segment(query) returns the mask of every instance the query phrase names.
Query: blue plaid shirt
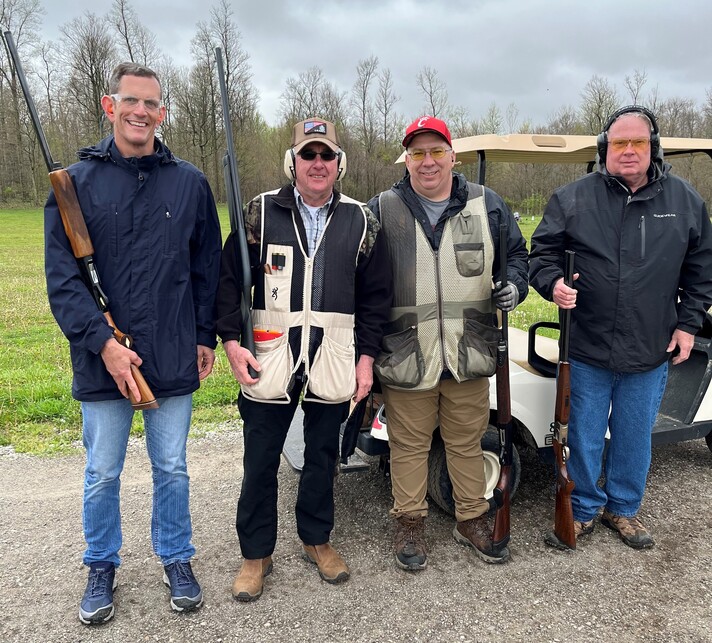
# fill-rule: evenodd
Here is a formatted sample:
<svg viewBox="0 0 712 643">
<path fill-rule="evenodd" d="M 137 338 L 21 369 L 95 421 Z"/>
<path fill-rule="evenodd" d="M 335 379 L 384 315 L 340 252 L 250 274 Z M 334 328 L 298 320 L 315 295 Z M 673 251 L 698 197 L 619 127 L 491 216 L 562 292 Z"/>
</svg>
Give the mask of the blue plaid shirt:
<svg viewBox="0 0 712 643">
<path fill-rule="evenodd" d="M 326 225 L 326 217 L 331 203 L 333 199 L 333 193 L 327 202 L 323 205 L 319 207 L 309 206 L 305 204 L 301 195 L 295 186 L 294 191 L 295 199 L 305 227 L 308 246 L 307 251 L 309 257 L 313 256 L 316 247 Z"/>
</svg>

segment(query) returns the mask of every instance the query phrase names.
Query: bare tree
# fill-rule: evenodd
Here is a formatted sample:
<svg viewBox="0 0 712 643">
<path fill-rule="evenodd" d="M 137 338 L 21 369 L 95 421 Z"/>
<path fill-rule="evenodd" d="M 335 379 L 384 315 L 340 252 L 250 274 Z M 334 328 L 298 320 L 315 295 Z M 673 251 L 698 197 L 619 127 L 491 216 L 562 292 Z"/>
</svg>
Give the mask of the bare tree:
<svg viewBox="0 0 712 643">
<path fill-rule="evenodd" d="M 448 104 L 448 95 L 445 83 L 439 79 L 436 69 L 426 66 L 417 73 L 417 84 L 426 101 L 425 107 L 427 114 L 437 117 L 445 112 Z"/>
<path fill-rule="evenodd" d="M 158 49 L 155 35 L 141 23 L 136 13 L 127 0 L 113 0 L 113 5 L 109 17 L 111 24 L 117 32 L 121 42 L 119 49 L 127 54 L 129 60 L 143 65 L 152 66 L 158 58 Z"/>
<path fill-rule="evenodd" d="M 512 133 L 516 132 L 518 128 L 519 122 L 519 109 L 514 103 L 510 103 L 507 108 L 505 117 L 507 128 L 507 132 Z"/>
<path fill-rule="evenodd" d="M 101 136 L 103 132 L 103 112 L 100 102 L 103 95 L 107 93 L 110 74 L 117 61 L 116 50 L 107 20 L 87 11 L 83 16 L 61 26 L 63 48 L 61 56 L 69 71 L 68 92 L 82 110 L 87 131 L 93 130 L 95 134 Z"/>
<path fill-rule="evenodd" d="M 601 132 L 610 115 L 619 107 L 620 103 L 616 90 L 607 80 L 597 75 L 593 75 L 586 85 L 581 93 L 582 101 L 580 112 L 585 134 L 596 134 Z"/>
<path fill-rule="evenodd" d="M 700 129 L 701 119 L 697 113 L 695 107 L 695 102 L 691 99 L 685 99 L 677 97 L 673 97 L 662 102 L 658 109 L 656 116 L 660 130 L 664 132 L 666 136 L 687 137 L 694 137 L 698 135 Z"/>
<path fill-rule="evenodd" d="M 379 117 L 379 133 L 380 141 L 384 148 L 388 146 L 398 139 L 398 134 L 401 127 L 401 119 L 395 111 L 395 105 L 401 98 L 394 93 L 392 75 L 390 69 L 381 69 L 378 80 L 379 81 L 377 95 L 375 104 Z"/>
<path fill-rule="evenodd" d="M 450 110 L 448 114 L 448 125 L 453 137 L 458 138 L 478 135 L 482 133 L 479 120 L 471 118 L 470 114 L 466 108 L 461 105 Z"/>
<path fill-rule="evenodd" d="M 485 133 L 498 134 L 502 133 L 502 129 L 503 121 L 501 111 L 495 103 L 492 103 L 489 107 L 487 112 L 481 122 L 481 133 Z"/>
<path fill-rule="evenodd" d="M 647 81 L 647 74 L 644 69 L 642 71 L 635 69 L 632 78 L 630 76 L 626 75 L 624 83 L 625 88 L 628 90 L 631 98 L 631 104 L 638 105 L 640 102 L 642 90 Z"/>
<path fill-rule="evenodd" d="M 0 198 L 11 200 L 17 198 L 21 200 L 37 200 L 36 177 L 37 171 L 35 135 L 28 123 L 27 113 L 15 69 L 11 63 L 4 39 L 3 46 L 0 50 L 0 135 L 4 143 L 0 147 L 0 176 L 3 176 Z M 0 0 L 0 27 L 11 32 L 19 53 L 23 60 L 23 67 L 29 77 L 32 70 L 28 54 L 31 48 L 35 46 L 39 40 L 38 34 L 41 17 L 44 12 L 38 0 Z"/>
<path fill-rule="evenodd" d="M 339 92 L 337 88 L 326 81 L 322 70 L 318 67 L 314 66 L 303 72 L 296 78 L 290 77 L 286 82 L 286 87 L 281 96 L 281 115 L 288 124 L 313 116 L 320 116 L 336 123 L 342 124 L 345 120 L 346 111 L 345 106 L 345 94 Z"/>
<path fill-rule="evenodd" d="M 579 134 L 583 133 L 577 110 L 571 106 L 563 106 L 556 111 L 549 119 L 544 129 L 546 133 L 566 135 Z"/>
<path fill-rule="evenodd" d="M 372 154 L 375 146 L 376 136 L 375 123 L 376 119 L 375 114 L 376 110 L 371 97 L 371 86 L 377 76 L 378 58 L 372 55 L 368 58 L 359 61 L 356 69 L 357 77 L 352 89 L 351 102 L 354 112 L 354 120 L 361 145 L 368 154 Z"/>
<path fill-rule="evenodd" d="M 252 73 L 249 61 L 249 56 L 242 46 L 240 34 L 232 18 L 233 14 L 230 4 L 227 0 L 220 0 L 219 5 L 211 10 L 211 33 L 216 45 L 220 47 L 223 53 L 226 81 L 228 91 L 231 115 L 238 131 L 242 132 L 254 124 L 256 118 L 259 95 L 252 81 Z"/>
</svg>

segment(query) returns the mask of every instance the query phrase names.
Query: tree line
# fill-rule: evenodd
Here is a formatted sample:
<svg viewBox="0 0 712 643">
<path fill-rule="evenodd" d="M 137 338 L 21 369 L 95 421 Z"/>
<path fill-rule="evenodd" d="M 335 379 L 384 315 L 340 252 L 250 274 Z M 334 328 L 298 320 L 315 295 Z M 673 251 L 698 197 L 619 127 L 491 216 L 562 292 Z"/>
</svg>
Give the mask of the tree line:
<svg viewBox="0 0 712 643">
<path fill-rule="evenodd" d="M 105 137 L 111 131 L 100 107 L 100 99 L 108 90 L 109 75 L 118 62 L 128 60 L 152 67 L 161 79 L 167 116 L 158 133 L 175 154 L 197 165 L 207 176 L 219 202 L 226 201 L 222 164 L 225 147 L 222 109 L 216 69 L 215 47 L 222 49 L 242 190 L 245 199 L 286 182 L 281 163 L 295 122 L 310 116 L 320 116 L 336 124 L 348 157 L 348 171 L 340 186 L 346 194 L 364 201 L 401 178 L 404 168 L 393 165 L 402 150 L 400 143 L 406 124 L 419 115 L 401 113 L 392 73 L 373 55 L 356 62 L 352 87 L 337 87 L 317 65 L 287 79 L 281 95 L 278 125 L 268 125 L 258 110 L 259 94 L 253 82 L 249 53 L 245 50 L 228 0 L 215 0 L 207 20 L 198 22 L 190 44 L 191 66 L 178 68 L 158 47 L 155 35 L 143 25 L 129 0 L 114 0 L 108 14 L 101 16 L 89 11 L 61 26 L 61 42 L 42 41 L 40 33 L 44 11 L 39 0 L 0 0 L 0 25 L 13 33 L 54 157 L 69 166 L 78 149 Z M 593 75 L 581 89 L 579 105 L 556 107 L 546 123 L 535 124 L 520 115 L 517 107 L 492 105 L 480 117 L 449 103 L 447 87 L 434 68 L 424 66 L 414 78 L 423 100 L 422 111 L 446 120 L 454 138 L 489 133 L 597 134 L 612 111 L 625 104 L 644 104 L 656 113 L 663 136 L 712 138 L 712 87 L 701 106 L 688 97 L 662 97 L 656 85 L 651 90 L 646 71 L 634 70 L 620 89 L 601 76 Z M 0 59 L 0 205 L 43 204 L 48 190 L 47 172 L 8 52 L 2 49 Z M 539 215 L 553 189 L 582 175 L 583 167 L 499 164 L 489 169 L 488 184 L 505 198 L 513 209 Z M 675 159 L 675 172 L 691 181 L 709 203 L 712 196 L 712 166 L 709 159 Z M 469 179 L 476 180 L 475 166 L 459 166 Z"/>
</svg>

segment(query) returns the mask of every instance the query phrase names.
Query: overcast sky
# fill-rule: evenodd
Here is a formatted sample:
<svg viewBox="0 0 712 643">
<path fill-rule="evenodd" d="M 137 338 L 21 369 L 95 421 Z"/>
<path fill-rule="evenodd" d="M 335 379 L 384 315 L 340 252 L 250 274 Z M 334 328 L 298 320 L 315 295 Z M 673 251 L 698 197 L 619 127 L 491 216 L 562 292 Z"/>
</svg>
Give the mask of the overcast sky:
<svg viewBox="0 0 712 643">
<path fill-rule="evenodd" d="M 594 73 L 606 78 L 617 87 L 622 103 L 630 102 L 623 83 L 636 69 L 648 73 L 646 91 L 657 88 L 660 98 L 692 98 L 699 107 L 712 87 L 712 2 L 708 0 L 476 0 L 322 0 L 231 0 L 235 20 L 251 62 L 253 80 L 260 94 L 260 111 L 270 124 L 275 124 L 284 82 L 313 66 L 321 67 L 329 81 L 342 91 L 350 91 L 358 61 L 374 54 L 391 71 L 400 100 L 396 108 L 409 120 L 423 113 L 424 101 L 416 86 L 416 74 L 425 66 L 433 67 L 446 85 L 451 107 L 465 107 L 473 118 L 482 117 L 494 101 L 504 113 L 512 102 L 518 108 L 520 121 L 528 118 L 534 125 L 543 124 L 562 106 L 579 106 L 581 91 Z M 179 65 L 190 65 L 190 42 L 199 21 L 209 21 L 209 10 L 218 0 L 154 0 L 147 2 L 129 1 L 133 8 L 158 39 L 159 47 Z M 112 0 L 44 0 L 44 38 L 59 40 L 59 26 L 89 11 L 101 16 L 109 12 Z"/>
</svg>

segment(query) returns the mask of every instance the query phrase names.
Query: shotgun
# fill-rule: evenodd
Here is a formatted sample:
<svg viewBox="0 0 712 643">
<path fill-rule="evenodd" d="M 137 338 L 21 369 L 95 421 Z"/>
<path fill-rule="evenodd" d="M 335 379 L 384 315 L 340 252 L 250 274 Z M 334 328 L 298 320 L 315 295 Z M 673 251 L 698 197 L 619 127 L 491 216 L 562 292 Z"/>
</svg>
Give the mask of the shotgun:
<svg viewBox="0 0 712 643">
<path fill-rule="evenodd" d="M 508 344 L 508 313 L 501 310 L 501 332 L 497 347 L 496 381 L 497 401 L 497 426 L 499 434 L 500 448 L 499 460 L 500 464 L 500 477 L 493 493 L 497 508 L 492 539 L 494 548 L 499 551 L 505 548 L 510 539 L 510 504 L 512 479 L 513 441 L 513 427 L 511 409 Z M 499 232 L 500 276 L 502 288 L 508 285 L 507 269 L 507 243 L 508 229 L 506 225 L 500 225 Z"/>
<path fill-rule="evenodd" d="M 576 541 L 571 496 L 575 484 L 568 474 L 566 463 L 569 457 L 568 434 L 568 427 L 570 411 L 570 366 L 568 359 L 571 309 L 561 310 L 561 324 L 559 348 L 559 357 L 554 421 L 552 425 L 553 433 L 553 449 L 555 457 L 556 493 L 554 531 L 545 537 L 547 544 L 563 549 L 576 550 Z M 575 252 L 569 250 L 565 251 L 564 284 L 573 288 L 574 260 Z"/>
<path fill-rule="evenodd" d="M 100 311 L 104 314 L 107 322 L 113 331 L 114 339 L 127 348 L 132 349 L 133 343 L 132 337 L 118 330 L 109 310 L 109 301 L 102 289 L 99 277 L 93 257 L 94 250 L 72 180 L 67 170 L 52 158 L 46 138 L 19 59 L 19 55 L 11 33 L 7 30 L 4 35 L 25 99 L 30 115 L 49 173 L 49 177 L 58 205 L 63 225 L 75 257 L 82 271 L 85 282 Z M 158 409 L 158 404 L 144 377 L 135 365 L 131 365 L 131 372 L 139 390 L 140 399 L 136 400 L 129 389 L 129 397 L 134 410 Z"/>
<path fill-rule="evenodd" d="M 223 116 L 227 150 L 223 160 L 224 174 L 227 196 L 229 217 L 231 230 L 237 237 L 241 263 L 242 289 L 242 295 L 240 303 L 240 310 L 242 318 L 241 331 L 241 345 L 255 355 L 255 343 L 251 316 L 252 298 L 252 279 L 244 221 L 242 201 L 232 128 L 229 110 L 229 99 L 223 64 L 222 51 L 218 46 L 215 50 L 221 95 Z M 248 366 L 248 373 L 254 379 L 259 376 L 252 366 Z"/>
</svg>

